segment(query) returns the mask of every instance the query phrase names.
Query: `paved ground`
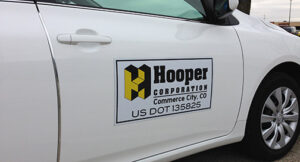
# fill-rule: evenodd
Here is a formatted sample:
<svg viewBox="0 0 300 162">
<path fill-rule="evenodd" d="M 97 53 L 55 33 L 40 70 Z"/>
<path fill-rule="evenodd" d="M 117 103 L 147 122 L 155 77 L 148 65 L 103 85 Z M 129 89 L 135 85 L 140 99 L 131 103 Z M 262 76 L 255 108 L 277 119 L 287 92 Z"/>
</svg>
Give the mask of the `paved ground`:
<svg viewBox="0 0 300 162">
<path fill-rule="evenodd" d="M 226 162 L 254 162 L 250 158 L 240 153 L 235 149 L 231 146 L 225 146 L 223 147 L 211 150 L 194 155 L 178 160 L 178 162 Z M 285 157 L 277 162 L 300 162 L 300 136 L 297 142 L 297 143 L 289 154 Z"/>
</svg>

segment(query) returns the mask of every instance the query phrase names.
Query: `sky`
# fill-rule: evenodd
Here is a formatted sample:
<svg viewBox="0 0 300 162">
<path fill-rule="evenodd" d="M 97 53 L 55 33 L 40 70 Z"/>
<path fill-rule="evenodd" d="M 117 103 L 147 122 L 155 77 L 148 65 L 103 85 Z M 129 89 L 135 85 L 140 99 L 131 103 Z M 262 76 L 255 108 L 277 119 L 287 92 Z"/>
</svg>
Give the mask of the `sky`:
<svg viewBox="0 0 300 162">
<path fill-rule="evenodd" d="M 252 0 L 251 16 L 252 15 L 262 18 L 265 18 L 265 20 L 270 21 L 288 21 L 289 17 L 290 0 Z M 292 0 L 292 8 L 291 21 L 299 21 L 300 23 L 300 0 Z"/>
</svg>

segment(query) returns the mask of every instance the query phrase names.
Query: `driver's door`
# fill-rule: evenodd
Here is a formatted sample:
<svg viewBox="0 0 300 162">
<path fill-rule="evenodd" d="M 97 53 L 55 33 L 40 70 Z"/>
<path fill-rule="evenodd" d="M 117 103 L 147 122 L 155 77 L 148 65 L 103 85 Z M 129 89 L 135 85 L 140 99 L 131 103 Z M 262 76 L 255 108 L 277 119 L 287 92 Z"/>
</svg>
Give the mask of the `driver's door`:
<svg viewBox="0 0 300 162">
<path fill-rule="evenodd" d="M 242 92 L 243 68 L 241 47 L 234 29 L 230 26 L 219 26 L 202 23 L 202 15 L 185 1 L 179 0 L 166 0 L 162 1 L 144 0 L 94 0 L 95 4 L 90 1 L 76 1 L 46 0 L 49 2 L 39 2 L 38 7 L 50 38 L 57 67 L 59 80 L 61 99 L 61 161 L 106 161 L 110 160 L 129 161 L 136 160 L 159 153 L 228 134 L 233 129 L 238 113 Z"/>
</svg>

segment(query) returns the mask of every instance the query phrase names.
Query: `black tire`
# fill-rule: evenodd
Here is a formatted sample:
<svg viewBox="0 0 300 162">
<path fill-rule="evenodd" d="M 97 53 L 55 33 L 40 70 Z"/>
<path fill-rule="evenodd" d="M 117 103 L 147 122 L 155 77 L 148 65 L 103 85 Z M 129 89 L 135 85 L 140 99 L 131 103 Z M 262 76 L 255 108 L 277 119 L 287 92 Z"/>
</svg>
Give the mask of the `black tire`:
<svg viewBox="0 0 300 162">
<path fill-rule="evenodd" d="M 295 94 L 298 101 L 300 101 L 300 88 L 296 81 L 291 77 L 288 74 L 276 72 L 269 75 L 261 84 L 258 89 L 252 102 L 247 121 L 245 136 L 242 142 L 242 147 L 243 151 L 257 160 L 261 160 L 272 161 L 281 158 L 285 155 L 291 150 L 297 139 L 299 135 L 299 117 L 298 120 L 298 124 L 295 131 L 294 135 L 286 145 L 280 149 L 272 149 L 268 147 L 263 138 L 261 131 L 261 115 L 265 102 L 271 93 L 276 89 L 280 87 L 286 87 L 292 90 Z"/>
</svg>

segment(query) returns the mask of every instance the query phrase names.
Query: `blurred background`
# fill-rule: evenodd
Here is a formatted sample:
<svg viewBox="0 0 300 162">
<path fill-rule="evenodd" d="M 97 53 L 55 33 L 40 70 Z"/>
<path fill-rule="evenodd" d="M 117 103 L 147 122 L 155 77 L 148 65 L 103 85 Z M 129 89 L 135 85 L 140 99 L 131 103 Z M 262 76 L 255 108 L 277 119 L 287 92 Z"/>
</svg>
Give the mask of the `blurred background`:
<svg viewBox="0 0 300 162">
<path fill-rule="evenodd" d="M 278 25 L 287 31 L 300 37 L 300 0 L 240 0 L 240 4 L 239 9 L 244 12 L 251 15 L 258 17 L 264 20 L 275 24 Z"/>
</svg>

